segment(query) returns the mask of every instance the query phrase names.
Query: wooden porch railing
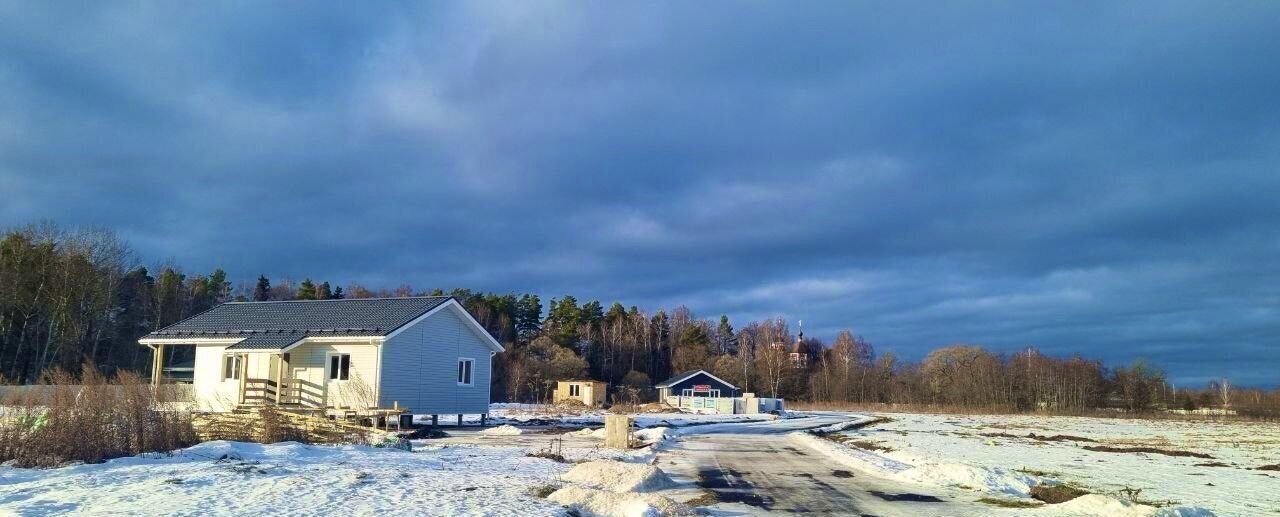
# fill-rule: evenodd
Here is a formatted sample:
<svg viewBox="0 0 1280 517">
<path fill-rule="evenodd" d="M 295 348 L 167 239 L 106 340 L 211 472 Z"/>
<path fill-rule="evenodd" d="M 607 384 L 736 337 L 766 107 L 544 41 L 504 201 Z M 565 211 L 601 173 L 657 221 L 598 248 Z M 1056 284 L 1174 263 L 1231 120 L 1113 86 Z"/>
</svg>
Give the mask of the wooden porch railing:
<svg viewBox="0 0 1280 517">
<path fill-rule="evenodd" d="M 256 406 L 267 405 L 295 406 L 321 408 L 325 406 L 325 395 L 324 386 L 299 379 L 285 379 L 282 383 L 278 383 L 273 379 L 251 378 L 245 379 L 242 400 L 244 405 Z"/>
</svg>

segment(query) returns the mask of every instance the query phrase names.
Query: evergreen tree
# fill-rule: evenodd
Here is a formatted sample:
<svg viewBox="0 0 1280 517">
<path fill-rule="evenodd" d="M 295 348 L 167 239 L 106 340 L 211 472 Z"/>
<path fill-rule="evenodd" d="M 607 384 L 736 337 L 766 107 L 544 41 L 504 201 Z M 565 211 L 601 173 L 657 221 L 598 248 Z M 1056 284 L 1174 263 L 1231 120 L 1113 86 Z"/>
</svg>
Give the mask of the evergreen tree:
<svg viewBox="0 0 1280 517">
<path fill-rule="evenodd" d="M 551 333 L 552 339 L 559 345 L 573 348 L 577 347 L 579 340 L 578 326 L 582 319 L 582 312 L 573 296 L 567 295 L 560 301 L 553 299 L 550 306 L 544 328 Z"/>
<path fill-rule="evenodd" d="M 520 340 L 527 342 L 540 333 L 541 329 L 542 313 L 543 308 L 539 297 L 535 294 L 525 294 L 517 301 L 515 309 L 515 322 L 518 335 Z"/>
<path fill-rule="evenodd" d="M 266 301 L 269 299 L 269 295 L 271 288 L 270 280 L 264 275 L 260 275 L 254 290 L 253 297 L 253 301 Z"/>
<path fill-rule="evenodd" d="M 227 279 L 227 275 L 225 271 L 218 267 L 209 277 L 209 286 L 211 298 L 211 305 L 215 305 L 223 303 L 229 299 L 231 290 L 231 284 Z"/>
<path fill-rule="evenodd" d="M 316 286 L 309 278 L 305 278 L 303 282 L 301 282 L 295 295 L 295 299 L 300 300 L 313 300 L 317 299 L 316 292 Z"/>
<path fill-rule="evenodd" d="M 335 288 L 330 299 L 334 299 L 338 300 L 343 299 L 345 295 L 344 296 L 343 288 L 339 286 Z"/>
<path fill-rule="evenodd" d="M 716 332 L 717 336 L 717 340 L 721 354 L 736 353 L 736 340 L 734 330 L 727 315 L 722 315 Z"/>
<path fill-rule="evenodd" d="M 315 287 L 314 291 L 315 295 L 315 299 L 324 300 L 333 298 L 333 293 L 330 284 L 326 281 Z"/>
</svg>

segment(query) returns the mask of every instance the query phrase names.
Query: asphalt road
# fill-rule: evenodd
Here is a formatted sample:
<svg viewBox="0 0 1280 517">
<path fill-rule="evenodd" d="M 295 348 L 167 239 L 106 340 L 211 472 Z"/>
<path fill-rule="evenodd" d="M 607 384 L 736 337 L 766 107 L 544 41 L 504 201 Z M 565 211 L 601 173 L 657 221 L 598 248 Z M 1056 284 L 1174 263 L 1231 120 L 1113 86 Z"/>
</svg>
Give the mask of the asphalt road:
<svg viewBox="0 0 1280 517">
<path fill-rule="evenodd" d="M 802 513 L 821 515 L 926 516 L 947 515 L 972 515 L 983 510 L 969 501 L 952 500 L 956 494 L 942 493 L 896 483 L 854 472 L 808 449 L 794 444 L 787 439 L 785 433 L 845 421 L 841 416 L 820 416 L 811 418 L 759 423 L 716 426 L 682 436 L 659 455 L 658 464 L 663 470 L 712 492 L 722 504 L 718 508 L 747 514 Z"/>
</svg>

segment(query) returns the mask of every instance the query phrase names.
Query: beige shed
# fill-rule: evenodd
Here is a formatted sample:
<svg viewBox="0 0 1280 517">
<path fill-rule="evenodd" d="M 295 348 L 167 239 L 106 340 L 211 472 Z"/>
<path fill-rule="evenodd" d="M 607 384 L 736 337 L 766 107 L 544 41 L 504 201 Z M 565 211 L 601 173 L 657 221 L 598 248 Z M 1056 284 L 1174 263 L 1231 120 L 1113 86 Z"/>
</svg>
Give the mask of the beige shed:
<svg viewBox="0 0 1280 517">
<path fill-rule="evenodd" d="M 593 407 L 603 406 L 605 402 L 607 389 L 607 383 L 593 380 L 566 380 L 558 382 L 553 395 L 553 402 L 559 402 L 569 400 L 574 400 Z"/>
</svg>

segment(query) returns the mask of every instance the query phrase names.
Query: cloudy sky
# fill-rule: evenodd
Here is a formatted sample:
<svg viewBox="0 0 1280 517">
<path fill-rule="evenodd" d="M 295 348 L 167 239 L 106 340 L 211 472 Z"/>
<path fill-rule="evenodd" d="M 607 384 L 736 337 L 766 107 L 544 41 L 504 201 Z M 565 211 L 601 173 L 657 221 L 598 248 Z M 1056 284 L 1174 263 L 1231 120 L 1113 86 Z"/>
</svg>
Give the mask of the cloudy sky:
<svg viewBox="0 0 1280 517">
<path fill-rule="evenodd" d="M 651 309 L 685 303 L 701 316 L 804 319 L 807 333 L 826 339 L 848 326 L 878 347 L 912 359 L 939 345 L 974 342 L 1007 352 L 1032 344 L 1051 354 L 1082 353 L 1116 363 L 1148 357 L 1185 385 L 1229 375 L 1237 384 L 1280 385 L 1280 2 L 871 3 L 761 2 L 692 6 L 687 2 L 473 2 L 375 10 L 302 10 L 311 3 L 40 3 L 0 1 L 0 227 L 42 220 L 115 228 L 150 262 L 170 258 L 196 272 L 223 266 L 237 282 L 264 274 L 380 286 L 455 287 L 617 299 Z"/>
</svg>

